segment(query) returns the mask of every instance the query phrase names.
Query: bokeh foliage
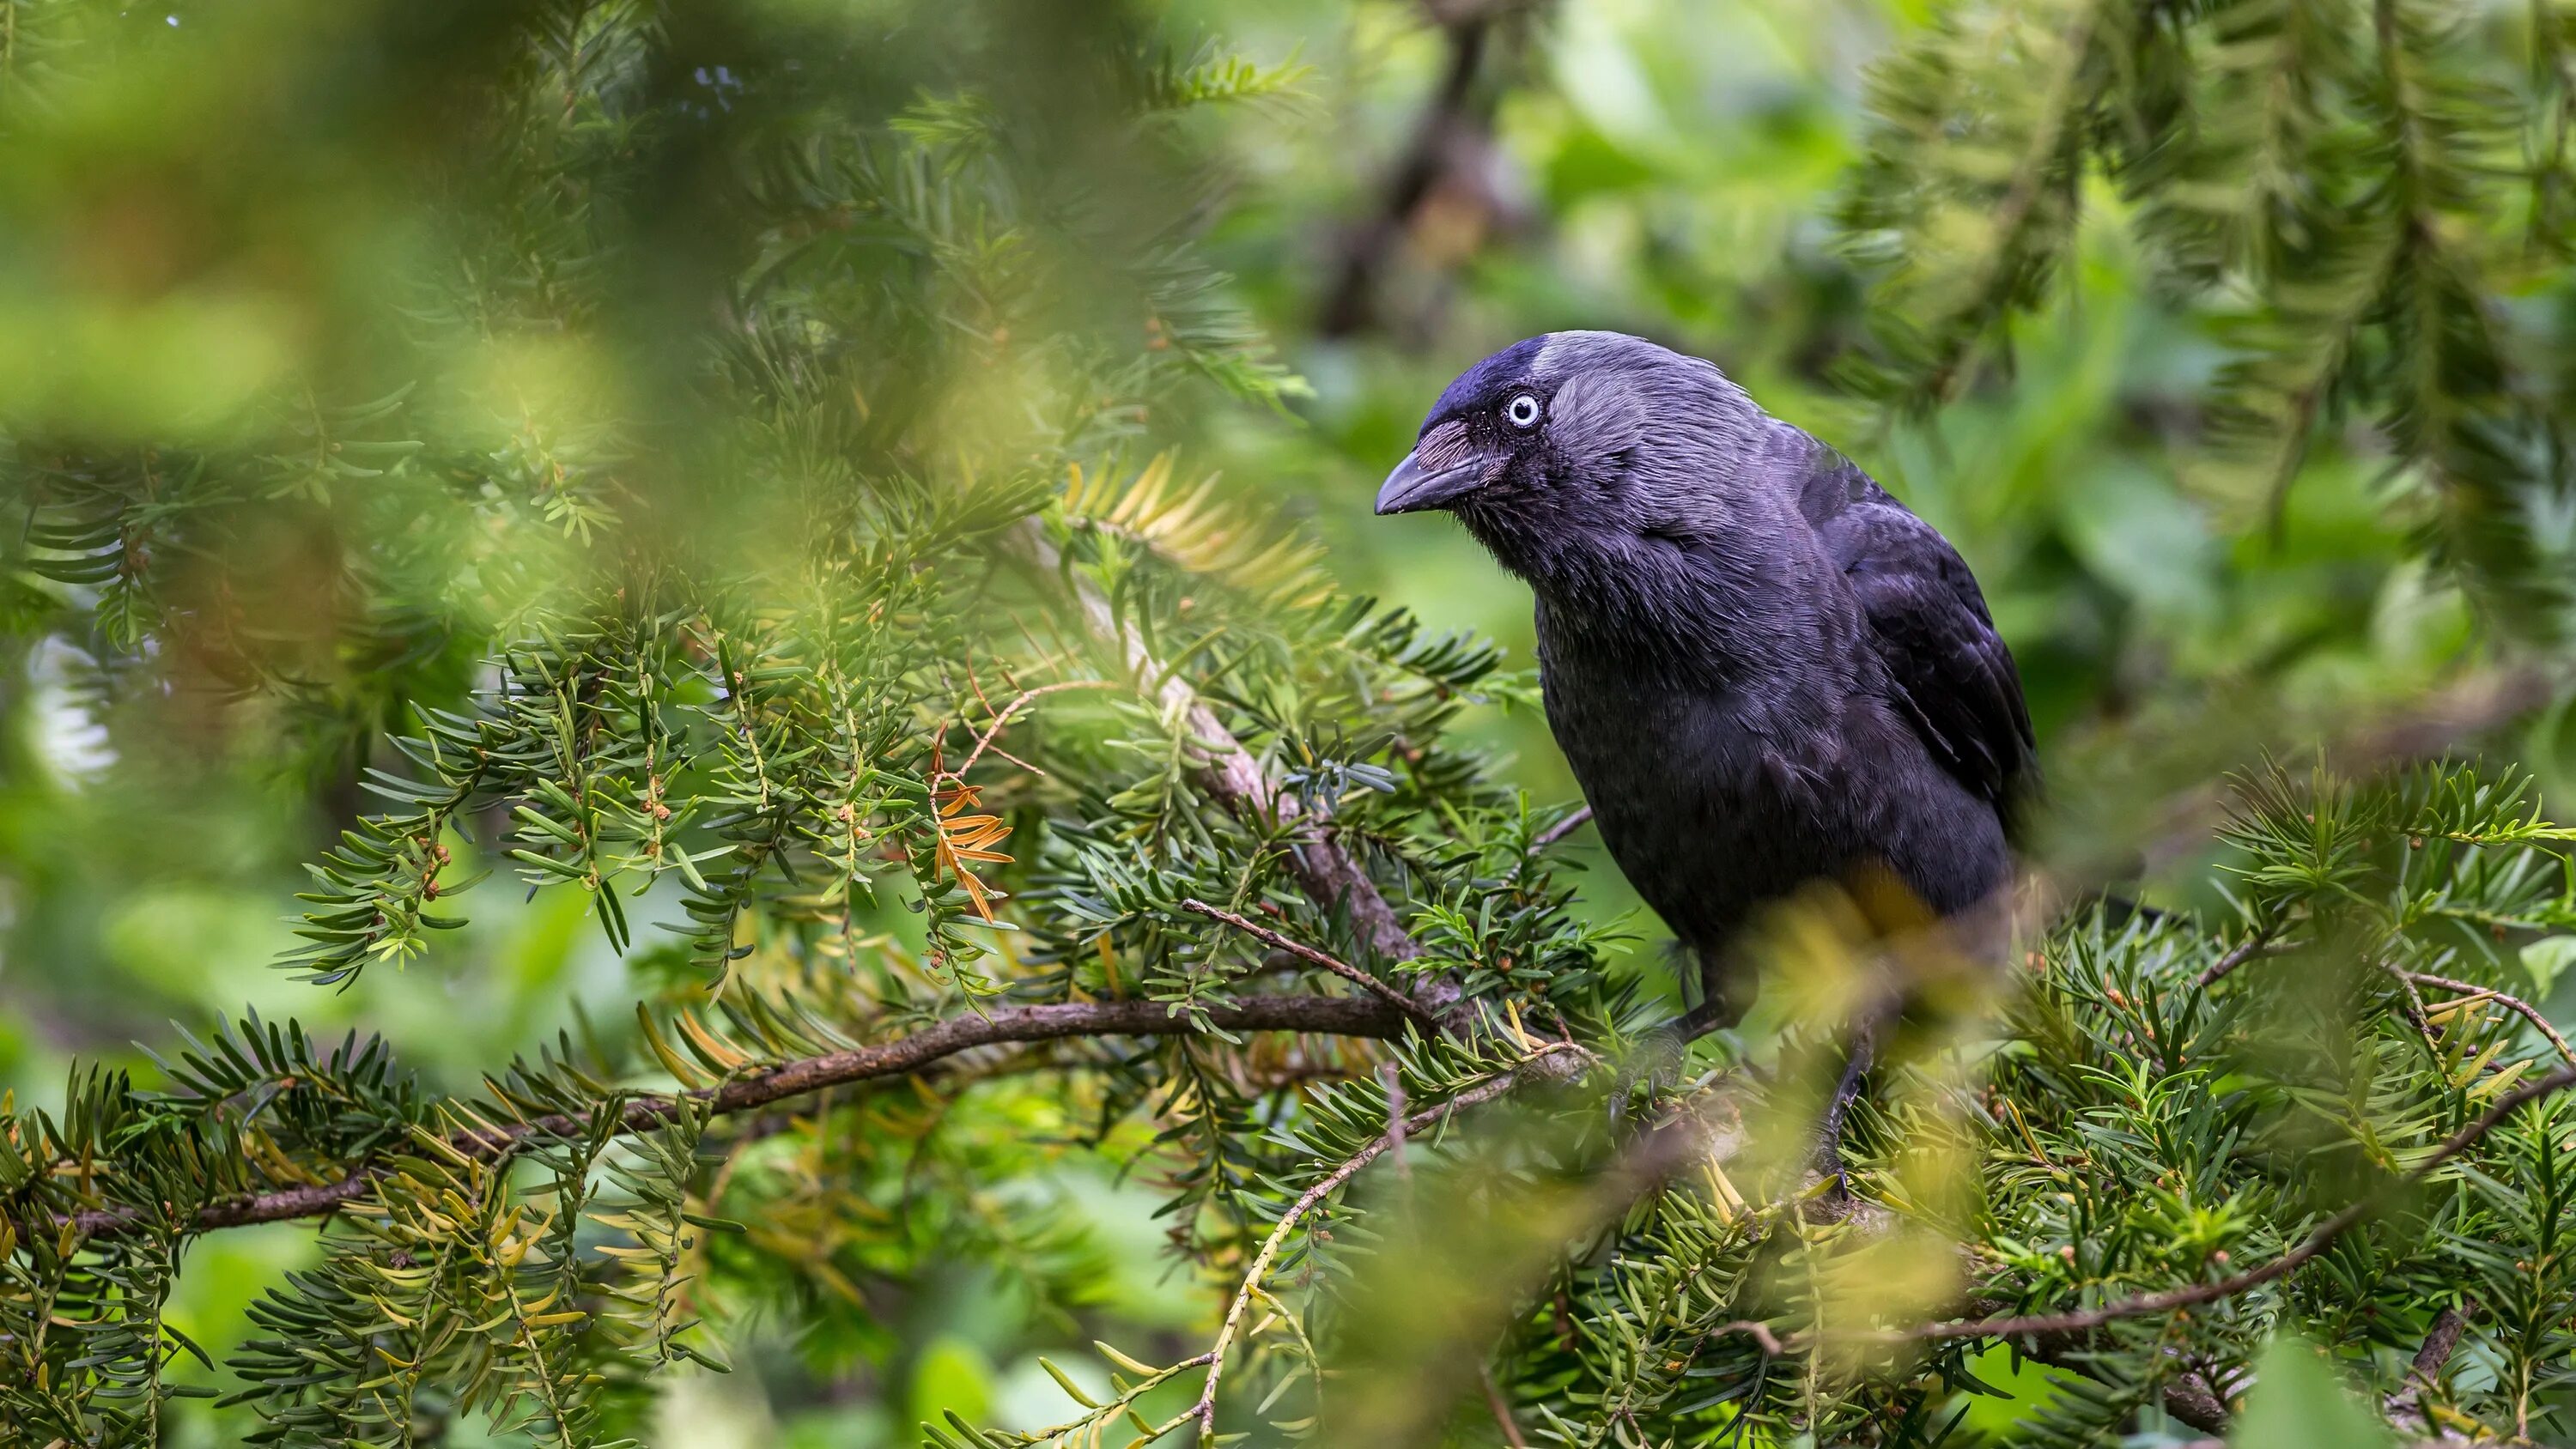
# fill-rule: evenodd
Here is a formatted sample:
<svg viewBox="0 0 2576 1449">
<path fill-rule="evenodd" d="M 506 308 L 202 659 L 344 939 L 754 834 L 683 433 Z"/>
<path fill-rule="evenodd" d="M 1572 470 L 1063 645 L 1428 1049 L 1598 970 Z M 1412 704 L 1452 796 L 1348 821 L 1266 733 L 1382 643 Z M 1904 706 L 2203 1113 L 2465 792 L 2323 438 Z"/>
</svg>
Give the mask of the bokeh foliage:
<svg viewBox="0 0 2576 1449">
<path fill-rule="evenodd" d="M 1138 1427 L 1332 1443 L 2168 1443 L 2220 1428 L 2387 1418 L 2411 1435 L 2566 1433 L 2571 1190 L 2561 1105 L 2541 1099 L 2414 1184 L 2399 1177 L 2558 1058 L 2509 992 L 2549 1005 L 2575 939 L 2562 648 L 2576 504 L 2557 429 L 2566 292 L 2564 15 L 2404 4 L 1656 5 L 652 3 L 168 5 L 0 0 L 0 473 L 9 498 L 0 756 L 0 1071 L 11 1083 L 0 1432 L 40 1443 L 749 1443 L 1126 1442 Z M 1518 335 L 1577 324 L 1636 330 L 1716 358 L 1774 409 L 1841 442 L 1962 544 L 2025 666 L 2058 784 L 2036 865 L 2077 893 L 2144 862 L 2156 920 L 2072 906 L 2033 927 L 2008 983 L 1822 897 L 1764 934 L 1773 987 L 1744 1037 L 1670 1058 L 1668 972 L 1579 833 L 1531 699 L 1524 601 L 1437 521 L 1368 522 L 1361 500 L 1451 371 Z M 1918 1009 L 1851 1138 L 1860 1213 L 1826 1212 L 1803 1165 L 1837 1020 L 1893 979 Z M 1873 1342 L 1940 1317 L 2104 1306 L 2266 1262 L 2371 1193 L 2383 1208 L 2283 1279 L 2088 1332 Z M 1045 1011 L 1098 1008 L 1153 1029 L 1022 1036 L 772 1100 L 774 1075 Z M 1392 920 L 1317 884 L 1317 819 Z M 329 1224 L 213 1225 L 301 1193 L 338 1193 Z M 1357 966 L 1359 984 L 1185 904 L 1198 900 Z M 1321 1000 L 1344 1030 L 1252 1030 L 1243 1010 Z"/>
</svg>

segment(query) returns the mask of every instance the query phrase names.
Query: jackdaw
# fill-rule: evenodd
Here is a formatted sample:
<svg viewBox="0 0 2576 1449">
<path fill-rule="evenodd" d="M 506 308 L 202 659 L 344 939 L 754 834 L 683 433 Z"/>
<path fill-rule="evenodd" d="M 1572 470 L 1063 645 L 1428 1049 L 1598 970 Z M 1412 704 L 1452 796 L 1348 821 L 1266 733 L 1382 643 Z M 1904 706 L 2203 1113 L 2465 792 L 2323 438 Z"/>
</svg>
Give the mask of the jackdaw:
<svg viewBox="0 0 2576 1449">
<path fill-rule="evenodd" d="M 1534 593 L 1545 712 L 1616 864 L 1700 962 L 1702 1000 L 1680 1023 L 1685 1038 L 1737 1020 L 1755 984 L 1730 967 L 1729 943 L 1757 910 L 1821 879 L 1856 885 L 1891 877 L 1932 913 L 1954 918 L 1996 895 L 2012 873 L 2006 832 L 2033 773 L 2033 737 L 2016 669 L 1969 570 L 1949 543 L 1830 446 L 1766 413 L 1712 364 L 1627 335 L 1576 330 L 1527 339 L 1475 364 L 1445 391 L 1375 500 L 1379 515 L 1444 508 Z M 1863 1021 L 1827 1133 L 1829 1154 L 1847 1095 L 1868 1054 L 1872 1022 Z"/>
</svg>

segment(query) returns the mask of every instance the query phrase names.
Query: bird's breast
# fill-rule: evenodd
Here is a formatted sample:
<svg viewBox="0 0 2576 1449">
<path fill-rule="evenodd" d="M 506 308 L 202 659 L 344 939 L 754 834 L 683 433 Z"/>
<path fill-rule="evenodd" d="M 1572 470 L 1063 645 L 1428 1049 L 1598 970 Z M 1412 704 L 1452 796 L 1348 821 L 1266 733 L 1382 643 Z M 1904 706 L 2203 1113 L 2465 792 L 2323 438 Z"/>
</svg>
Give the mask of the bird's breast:
<svg viewBox="0 0 2576 1449">
<path fill-rule="evenodd" d="M 1866 797 L 1848 747 L 1847 700 L 1768 677 L 1727 684 L 1685 682 L 1560 648 L 1543 649 L 1543 693 L 1551 729 L 1593 809 L 1604 843 L 1641 895 L 1685 941 L 1710 946 L 1733 934 L 1754 906 L 1786 895 L 1809 880 L 1843 874 L 1867 835 L 1864 823 L 1847 818 L 1851 801 Z"/>
</svg>

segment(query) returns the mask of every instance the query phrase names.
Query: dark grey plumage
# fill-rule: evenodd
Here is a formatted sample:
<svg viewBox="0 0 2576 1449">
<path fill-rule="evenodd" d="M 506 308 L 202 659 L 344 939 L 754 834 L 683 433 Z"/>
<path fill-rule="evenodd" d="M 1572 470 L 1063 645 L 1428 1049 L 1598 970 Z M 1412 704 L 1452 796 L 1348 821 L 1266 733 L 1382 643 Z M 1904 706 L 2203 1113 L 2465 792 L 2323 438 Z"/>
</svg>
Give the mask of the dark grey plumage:
<svg viewBox="0 0 2576 1449">
<path fill-rule="evenodd" d="M 2032 772 L 2032 735 L 2016 671 L 1969 571 L 1949 543 L 1828 445 L 1762 411 L 1713 365 L 1622 334 L 1570 331 L 1527 340 L 1482 361 L 1446 390 L 1377 500 L 1379 513 L 1445 508 L 1534 591 L 1546 714 L 1622 871 L 1702 963 L 1707 995 L 1696 1024 L 1732 1019 L 1751 983 L 1729 979 L 1724 950 L 1754 912 L 1818 879 L 1858 880 L 1882 868 L 1934 912 L 1952 916 L 1991 896 L 2010 876 L 2007 825 Z"/>
</svg>

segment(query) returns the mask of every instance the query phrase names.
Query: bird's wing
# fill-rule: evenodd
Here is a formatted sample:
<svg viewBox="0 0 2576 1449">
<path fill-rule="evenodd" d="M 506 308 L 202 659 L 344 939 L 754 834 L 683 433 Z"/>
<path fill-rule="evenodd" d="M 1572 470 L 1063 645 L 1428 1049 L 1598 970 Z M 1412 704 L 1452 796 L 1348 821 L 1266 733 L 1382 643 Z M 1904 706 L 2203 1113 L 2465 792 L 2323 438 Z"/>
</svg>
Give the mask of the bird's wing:
<svg viewBox="0 0 2576 1449">
<path fill-rule="evenodd" d="M 1855 466 L 1835 459 L 1844 474 L 1808 491 L 1811 518 L 1860 602 L 1887 674 L 1892 697 L 1938 761 L 1970 790 L 2007 812 L 2032 775 L 2035 744 L 2018 674 L 2008 649 L 1995 630 L 1973 574 L 1945 538 L 1860 474 Z"/>
</svg>

